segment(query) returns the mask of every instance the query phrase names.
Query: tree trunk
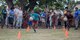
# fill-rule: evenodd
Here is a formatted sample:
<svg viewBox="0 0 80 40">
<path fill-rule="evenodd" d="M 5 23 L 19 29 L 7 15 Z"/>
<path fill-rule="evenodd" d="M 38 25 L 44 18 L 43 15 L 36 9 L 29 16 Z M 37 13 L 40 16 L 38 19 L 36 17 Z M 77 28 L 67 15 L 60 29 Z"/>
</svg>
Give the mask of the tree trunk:
<svg viewBox="0 0 80 40">
<path fill-rule="evenodd" d="M 36 1 L 38 0 L 29 0 L 29 5 L 26 6 L 27 2 L 27 0 L 18 0 L 20 3 L 20 7 L 21 7 L 23 11 L 28 9 L 28 8 L 33 9 L 36 4 Z M 10 9 L 13 5 L 14 7 L 13 0 L 5 0 L 7 4 L 9 7 Z M 25 5 L 27 8 L 27 9 L 25 9 Z"/>
<path fill-rule="evenodd" d="M 37 0 L 29 0 L 29 4 L 26 6 L 27 3 L 27 0 L 19 0 L 21 6 L 23 10 L 26 10 L 27 11 L 28 7 L 30 11 L 31 9 L 33 9 L 36 4 L 36 2 Z M 26 7 L 25 7 L 26 6 Z"/>
<path fill-rule="evenodd" d="M 7 4 L 9 7 L 10 9 L 13 5 L 14 7 L 13 0 L 5 0 Z"/>
<path fill-rule="evenodd" d="M 27 4 L 27 0 L 19 0 L 20 4 L 20 6 L 22 9 L 22 10 L 26 9 L 23 7 Z"/>
</svg>

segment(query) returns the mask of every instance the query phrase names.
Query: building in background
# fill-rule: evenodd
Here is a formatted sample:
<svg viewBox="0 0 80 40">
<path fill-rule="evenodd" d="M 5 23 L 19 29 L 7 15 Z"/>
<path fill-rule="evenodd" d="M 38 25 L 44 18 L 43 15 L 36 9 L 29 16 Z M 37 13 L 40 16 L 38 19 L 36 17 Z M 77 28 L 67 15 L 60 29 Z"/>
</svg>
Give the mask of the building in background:
<svg viewBox="0 0 80 40">
<path fill-rule="evenodd" d="M 75 2 L 80 1 L 80 0 L 74 0 Z"/>
</svg>

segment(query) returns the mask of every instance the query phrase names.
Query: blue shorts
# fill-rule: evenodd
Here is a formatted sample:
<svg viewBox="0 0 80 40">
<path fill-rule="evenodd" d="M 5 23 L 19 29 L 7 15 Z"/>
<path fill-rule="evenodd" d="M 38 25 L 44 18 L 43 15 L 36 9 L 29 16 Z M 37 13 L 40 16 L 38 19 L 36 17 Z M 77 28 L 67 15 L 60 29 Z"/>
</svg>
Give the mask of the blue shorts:
<svg viewBox="0 0 80 40">
<path fill-rule="evenodd" d="M 31 26 L 32 25 L 32 21 L 28 21 L 28 25 Z"/>
</svg>

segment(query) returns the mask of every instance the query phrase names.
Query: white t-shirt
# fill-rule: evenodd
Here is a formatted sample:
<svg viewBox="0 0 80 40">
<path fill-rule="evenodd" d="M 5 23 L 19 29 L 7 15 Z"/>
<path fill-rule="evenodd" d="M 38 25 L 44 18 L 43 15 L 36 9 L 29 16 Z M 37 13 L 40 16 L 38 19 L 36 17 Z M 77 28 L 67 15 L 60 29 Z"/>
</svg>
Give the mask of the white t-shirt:
<svg viewBox="0 0 80 40">
<path fill-rule="evenodd" d="M 24 11 L 20 10 L 19 9 L 17 17 L 23 17 L 23 12 Z"/>
<path fill-rule="evenodd" d="M 18 14 L 19 10 L 18 8 L 15 8 L 14 11 L 16 15 Z"/>
<path fill-rule="evenodd" d="M 68 20 L 66 16 L 65 16 L 63 20 L 66 21 Z"/>
<path fill-rule="evenodd" d="M 62 10 L 54 10 L 54 11 L 58 17 L 56 18 L 59 18 L 59 14 L 61 14 L 61 17 L 65 15 L 64 14 Z"/>
<path fill-rule="evenodd" d="M 57 15 L 62 14 L 60 15 L 64 15 L 63 11 L 61 10 L 54 10 L 54 11 Z"/>
<path fill-rule="evenodd" d="M 9 10 L 8 6 L 6 9 L 7 13 L 7 17 L 9 17 L 10 8 Z"/>
</svg>

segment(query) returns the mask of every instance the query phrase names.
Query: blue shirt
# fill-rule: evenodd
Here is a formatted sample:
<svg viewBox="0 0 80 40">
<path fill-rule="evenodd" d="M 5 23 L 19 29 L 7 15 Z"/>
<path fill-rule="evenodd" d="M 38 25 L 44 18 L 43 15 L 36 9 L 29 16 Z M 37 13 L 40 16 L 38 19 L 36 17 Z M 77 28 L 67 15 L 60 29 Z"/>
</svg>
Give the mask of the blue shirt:
<svg viewBox="0 0 80 40">
<path fill-rule="evenodd" d="M 9 17 L 14 17 L 14 10 L 10 10 L 9 15 Z"/>
<path fill-rule="evenodd" d="M 80 10 L 76 10 L 74 14 L 75 19 L 76 18 L 79 18 L 80 16 Z"/>
<path fill-rule="evenodd" d="M 41 17 L 46 17 L 46 13 L 42 12 L 40 13 Z"/>
</svg>

